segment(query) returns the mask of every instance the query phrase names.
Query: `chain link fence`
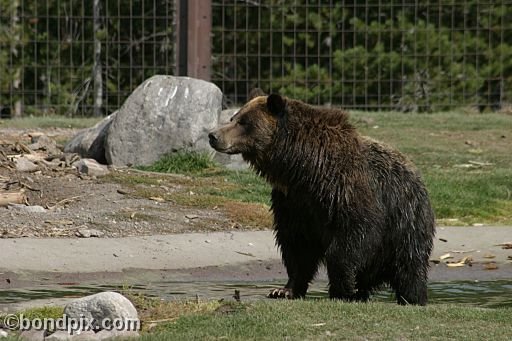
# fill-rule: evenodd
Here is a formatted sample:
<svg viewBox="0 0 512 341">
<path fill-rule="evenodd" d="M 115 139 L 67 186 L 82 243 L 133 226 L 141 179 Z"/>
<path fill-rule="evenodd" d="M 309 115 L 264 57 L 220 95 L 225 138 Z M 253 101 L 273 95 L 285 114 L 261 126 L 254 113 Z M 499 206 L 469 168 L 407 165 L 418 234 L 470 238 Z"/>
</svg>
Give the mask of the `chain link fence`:
<svg viewBox="0 0 512 341">
<path fill-rule="evenodd" d="M 116 110 L 140 82 L 155 74 L 172 74 L 174 69 L 174 31 L 173 26 L 174 0 L 165 0 L 0 0 L 0 108 L 5 116 L 9 113 L 11 116 L 51 114 L 80 115 L 103 115 Z"/>
<path fill-rule="evenodd" d="M 409 111 L 424 112 L 455 109 L 463 107 L 483 111 L 507 110 L 512 99 L 512 0 L 442 0 L 432 1 L 390 0 L 213 0 L 211 14 L 211 80 L 224 92 L 228 106 L 244 103 L 251 88 L 260 87 L 269 92 L 278 92 L 315 104 L 341 106 L 348 109 Z M 104 115 L 118 109 L 126 97 L 145 79 L 155 74 L 176 74 L 176 0 L 0 0 L 0 111 L 3 116 L 15 116 L 35 114 Z"/>
</svg>

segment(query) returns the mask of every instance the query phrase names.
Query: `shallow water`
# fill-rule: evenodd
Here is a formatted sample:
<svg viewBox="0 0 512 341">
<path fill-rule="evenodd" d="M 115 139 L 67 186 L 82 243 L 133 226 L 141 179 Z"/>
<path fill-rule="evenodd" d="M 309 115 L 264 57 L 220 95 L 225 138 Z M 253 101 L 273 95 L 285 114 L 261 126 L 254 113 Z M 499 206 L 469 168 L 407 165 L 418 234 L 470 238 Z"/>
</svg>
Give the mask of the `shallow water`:
<svg viewBox="0 0 512 341">
<path fill-rule="evenodd" d="M 253 300 L 264 299 L 268 291 L 272 288 L 281 286 L 283 283 L 264 282 L 258 283 L 237 282 L 227 283 L 205 282 L 174 282 L 164 281 L 129 286 L 94 285 L 80 286 L 75 285 L 61 286 L 41 286 L 29 289 L 0 290 L 0 304 L 16 303 L 38 299 L 47 299 L 79 297 L 107 290 L 125 290 L 165 299 L 182 299 L 198 297 L 204 299 L 231 299 L 235 290 L 240 290 L 241 300 Z M 491 308 L 504 307 L 512 308 L 512 281 L 508 280 L 503 281 L 477 281 L 445 282 L 429 283 L 429 304 L 449 303 Z M 325 282 L 317 281 L 311 286 L 307 297 L 312 299 L 317 298 L 327 298 L 328 296 Z M 394 302 L 394 297 L 391 291 L 385 290 L 372 296 L 372 300 L 377 301 Z"/>
</svg>

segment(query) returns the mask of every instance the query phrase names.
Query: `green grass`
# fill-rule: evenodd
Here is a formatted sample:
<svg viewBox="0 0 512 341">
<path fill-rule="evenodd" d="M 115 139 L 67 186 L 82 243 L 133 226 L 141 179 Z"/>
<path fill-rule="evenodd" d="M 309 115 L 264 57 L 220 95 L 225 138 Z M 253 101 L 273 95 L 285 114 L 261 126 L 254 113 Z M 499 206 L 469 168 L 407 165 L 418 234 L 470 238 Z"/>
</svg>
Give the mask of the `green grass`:
<svg viewBox="0 0 512 341">
<path fill-rule="evenodd" d="M 42 306 L 44 307 L 39 307 L 27 309 L 16 313 L 17 319 L 8 318 L 11 323 L 15 321 L 20 321 L 21 317 L 25 320 L 45 319 L 51 319 L 55 320 L 63 317 L 64 308 L 56 306 Z M 20 338 L 17 334 L 12 334 L 5 338 L 0 339 L 3 340 L 10 341 L 13 340 L 25 340 Z M 5 317 L 9 317 L 9 315 L 0 313 L 0 322 L 7 321 Z"/>
<path fill-rule="evenodd" d="M 250 202 L 266 204 L 268 205 L 270 201 L 270 187 L 263 179 L 250 170 L 234 171 L 226 169 L 213 161 L 209 155 L 200 153 L 180 151 L 165 156 L 156 162 L 149 166 L 138 166 L 137 169 L 154 172 L 181 174 L 193 177 L 200 186 L 194 186 L 193 191 L 203 195 L 229 199 L 244 202 Z M 154 184 L 155 180 L 147 177 L 139 176 L 134 176 L 126 179 L 135 183 L 141 183 Z"/>
<path fill-rule="evenodd" d="M 92 126 L 102 119 L 101 118 L 87 117 L 77 118 L 73 118 L 62 116 L 34 116 L 32 117 L 25 117 L 18 119 L 6 119 L 0 120 L 0 128 L 14 128 L 23 129 L 46 128 L 87 128 Z"/>
<path fill-rule="evenodd" d="M 452 112 L 429 114 L 373 113 L 356 112 L 352 114 L 354 122 L 360 122 L 362 118 L 374 120 L 369 124 L 356 123 L 363 134 L 392 145 L 408 156 L 420 170 L 429 191 L 439 223 L 456 225 L 478 223 L 493 224 L 512 224 L 512 155 L 510 151 L 512 144 L 512 116 L 499 114 L 469 114 L 461 112 Z"/>
<path fill-rule="evenodd" d="M 451 305 L 433 305 L 426 307 L 402 306 L 386 303 L 348 303 L 325 300 L 307 300 L 303 301 L 261 301 L 221 310 L 224 312 L 204 312 L 193 314 L 187 314 L 169 323 L 162 324 L 153 332 L 142 336 L 141 340 L 212 340 L 216 339 L 237 340 L 310 340 L 326 339 L 347 340 L 421 340 L 431 339 L 446 340 L 508 340 L 512 334 L 512 324 L 510 323 L 511 309 L 484 309 Z"/>
<path fill-rule="evenodd" d="M 150 166 L 140 166 L 136 168 L 148 171 L 170 173 L 177 173 L 190 175 L 191 174 L 197 174 L 207 169 L 215 167 L 216 165 L 207 154 L 203 154 L 195 152 L 177 151 L 179 152 L 168 154 Z"/>
<path fill-rule="evenodd" d="M 512 333 L 512 325 L 510 321 L 512 308 L 503 308 L 489 309 L 470 306 L 447 304 L 432 304 L 426 307 L 408 306 L 399 306 L 393 303 L 380 302 L 360 303 L 349 303 L 324 299 L 288 300 L 266 300 L 241 303 L 197 300 L 187 301 L 166 301 L 129 292 L 124 294 L 136 305 L 143 326 L 140 341 L 157 340 L 303 340 L 333 339 L 338 340 L 509 340 Z M 62 316 L 62 308 L 40 308 L 21 312 L 27 318 L 58 318 Z M 17 340 L 16 335 L 5 340 Z"/>
<path fill-rule="evenodd" d="M 264 179 L 260 177 L 251 170 L 236 171 L 224 170 L 225 169 L 209 173 L 202 176 L 221 177 L 225 183 L 236 184 L 236 186 L 227 187 L 218 187 L 206 189 L 203 191 L 211 195 L 223 197 L 243 202 L 254 202 L 269 205 L 270 203 L 270 195 L 271 189 Z"/>
<path fill-rule="evenodd" d="M 336 339 L 376 339 L 380 340 L 393 339 L 443 339 L 470 340 L 491 339 L 495 340 L 506 339 L 512 331 L 509 321 L 512 308 L 485 309 L 467 305 L 432 304 L 426 307 L 402 306 L 387 302 L 351 303 L 311 298 L 304 300 L 266 300 L 241 303 L 197 300 L 182 301 L 176 300 L 166 301 L 131 292 L 127 292 L 128 296 L 139 312 L 143 327 L 143 340 L 168 340 L 221 339 L 236 340 L 255 339 L 259 340 L 290 339 L 294 340 L 331 338 Z"/>
<path fill-rule="evenodd" d="M 32 319 L 51 318 L 57 318 L 62 317 L 63 311 L 63 307 L 55 306 L 46 306 L 42 307 L 32 308 L 25 310 L 21 311 L 15 314 L 18 316 L 23 315 L 24 318 L 32 320 Z M 0 314 L 0 322 L 4 319 L 6 315 Z"/>
</svg>

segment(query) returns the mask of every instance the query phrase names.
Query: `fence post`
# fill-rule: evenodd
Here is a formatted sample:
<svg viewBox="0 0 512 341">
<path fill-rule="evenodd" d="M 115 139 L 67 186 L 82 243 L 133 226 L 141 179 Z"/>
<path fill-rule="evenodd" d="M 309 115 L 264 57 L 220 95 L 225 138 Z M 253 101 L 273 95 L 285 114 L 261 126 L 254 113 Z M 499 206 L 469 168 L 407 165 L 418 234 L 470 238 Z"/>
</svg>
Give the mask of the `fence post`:
<svg viewBox="0 0 512 341">
<path fill-rule="evenodd" d="M 211 42 L 212 10 L 212 5 L 211 0 L 189 0 L 188 31 L 188 76 L 209 81 L 211 77 Z"/>
<path fill-rule="evenodd" d="M 176 58 L 177 62 L 176 73 L 179 76 L 188 76 L 209 81 L 211 77 L 211 43 L 212 7 L 211 0 L 177 0 L 177 39 Z"/>
<path fill-rule="evenodd" d="M 188 73 L 187 67 L 188 51 L 188 0 L 176 0 L 176 28 L 177 32 L 176 37 L 176 67 L 175 74 L 178 76 L 186 76 Z"/>
</svg>

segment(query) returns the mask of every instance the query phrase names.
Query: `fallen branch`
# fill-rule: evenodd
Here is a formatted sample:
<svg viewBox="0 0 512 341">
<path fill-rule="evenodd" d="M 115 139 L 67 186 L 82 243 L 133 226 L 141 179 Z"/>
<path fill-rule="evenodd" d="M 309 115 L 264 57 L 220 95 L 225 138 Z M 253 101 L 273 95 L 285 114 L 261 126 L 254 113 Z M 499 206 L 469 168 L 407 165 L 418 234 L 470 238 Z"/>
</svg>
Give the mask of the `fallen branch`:
<svg viewBox="0 0 512 341">
<path fill-rule="evenodd" d="M 32 191 L 36 191 L 40 192 L 42 190 L 40 189 L 34 188 L 27 184 L 27 183 L 19 181 L 19 185 L 23 188 L 26 188 Z"/>
<path fill-rule="evenodd" d="M 46 207 L 50 210 L 52 210 L 61 205 L 64 205 L 75 201 L 82 196 L 76 196 L 68 198 L 59 201 L 52 206 L 51 206 Z"/>
<path fill-rule="evenodd" d="M 497 246 L 501 246 L 503 250 L 504 249 L 512 249 L 512 242 L 508 242 L 499 244 L 495 245 Z"/>
<path fill-rule="evenodd" d="M 181 174 L 167 173 L 148 171 L 146 171 L 133 168 L 131 168 L 124 170 L 118 169 L 116 170 L 120 173 L 137 173 L 149 175 L 155 175 L 161 177 L 165 177 L 181 179 L 186 179 L 190 178 L 189 176 Z"/>
<path fill-rule="evenodd" d="M 32 154 L 32 150 L 29 148 L 24 144 L 20 142 L 17 142 L 15 145 L 15 149 L 23 152 L 24 153 L 28 154 Z"/>
<path fill-rule="evenodd" d="M 172 318 L 162 319 L 156 320 L 144 321 L 146 325 L 147 324 L 155 324 L 167 322 L 172 322 L 178 319 L 178 317 L 174 317 Z"/>
<path fill-rule="evenodd" d="M 487 162 L 482 162 L 470 160 L 469 159 L 468 163 L 471 164 L 478 166 L 491 166 L 495 164 Z"/>
<path fill-rule="evenodd" d="M 25 201 L 25 196 L 24 194 L 21 190 L 20 192 L 16 192 L 0 193 L 0 207 L 4 207 L 9 205 L 10 204 L 23 204 Z"/>
</svg>

